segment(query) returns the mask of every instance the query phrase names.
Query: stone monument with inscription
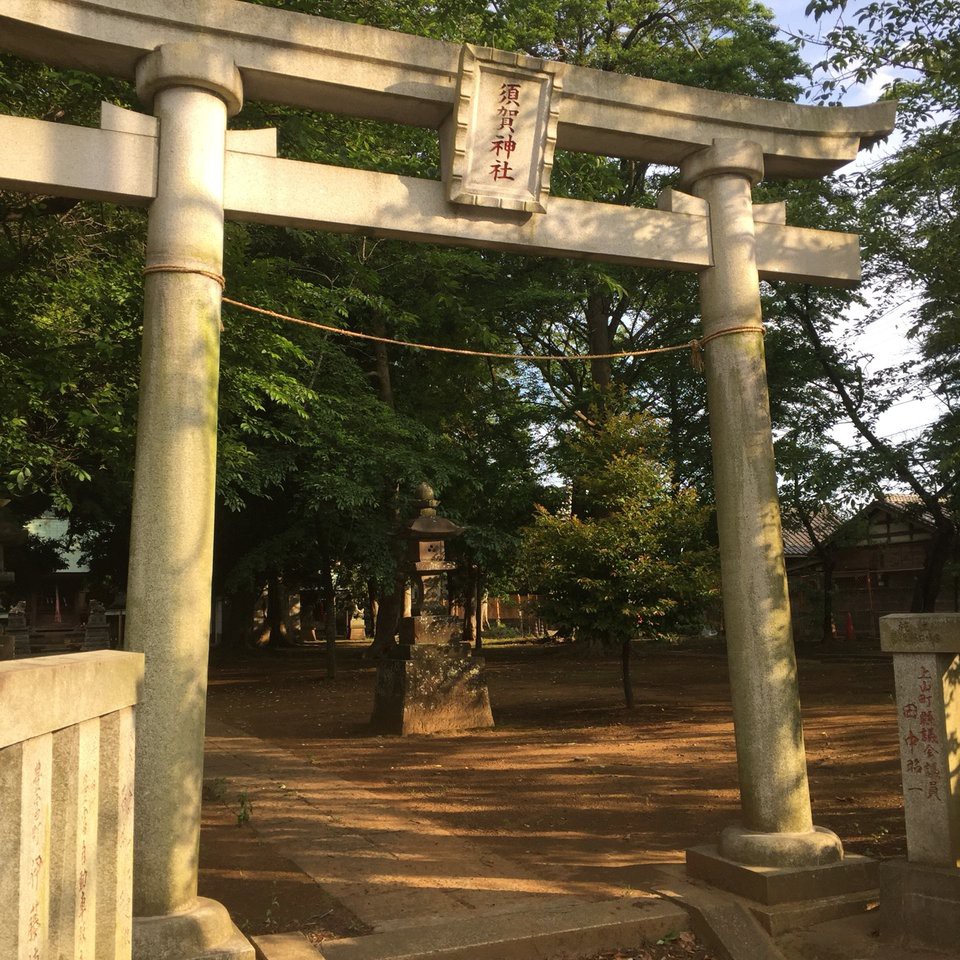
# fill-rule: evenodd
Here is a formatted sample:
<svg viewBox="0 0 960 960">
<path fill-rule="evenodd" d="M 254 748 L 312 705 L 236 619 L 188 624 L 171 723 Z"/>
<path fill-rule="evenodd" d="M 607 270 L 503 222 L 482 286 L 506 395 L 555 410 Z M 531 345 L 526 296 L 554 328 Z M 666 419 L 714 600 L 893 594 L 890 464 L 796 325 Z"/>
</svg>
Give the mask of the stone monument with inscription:
<svg viewBox="0 0 960 960">
<path fill-rule="evenodd" d="M 7 634 L 14 638 L 15 657 L 31 656 L 32 650 L 30 639 L 30 631 L 27 622 L 25 601 L 19 601 L 9 611 L 6 630 Z"/>
<path fill-rule="evenodd" d="M 84 638 L 82 644 L 82 650 L 97 650 L 108 649 L 110 645 L 110 638 L 104 605 L 94 599 L 89 605 L 89 609 L 84 631 Z"/>
<path fill-rule="evenodd" d="M 960 713 L 960 614 L 894 614 L 880 619 L 881 648 L 893 655 L 907 847 L 907 861 L 887 861 L 881 867 L 881 934 L 886 940 L 950 950 L 960 947 Z"/>
<path fill-rule="evenodd" d="M 6 632 L 4 623 L 0 623 L 0 661 L 13 659 L 15 656 L 15 638 Z M 4 617 L 5 612 L 0 605 L 0 618 Z"/>
<path fill-rule="evenodd" d="M 411 613 L 400 620 L 398 645 L 390 651 L 378 667 L 372 724 L 376 729 L 403 735 L 445 733 L 492 727 L 493 721 L 482 658 L 473 655 L 469 644 L 462 642 L 462 623 L 449 613 L 449 576 L 456 566 L 445 558 L 445 542 L 463 532 L 454 523 L 437 515 L 438 502 L 427 483 L 418 488 L 419 515 L 404 530 L 409 542 L 409 556 L 415 581 Z"/>
</svg>

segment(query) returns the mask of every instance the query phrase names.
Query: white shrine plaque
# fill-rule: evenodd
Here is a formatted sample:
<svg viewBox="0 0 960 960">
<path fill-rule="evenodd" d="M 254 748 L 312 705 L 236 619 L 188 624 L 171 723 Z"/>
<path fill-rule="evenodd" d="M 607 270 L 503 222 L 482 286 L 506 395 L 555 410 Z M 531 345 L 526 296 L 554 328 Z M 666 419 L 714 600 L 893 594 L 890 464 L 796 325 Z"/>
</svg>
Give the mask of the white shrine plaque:
<svg viewBox="0 0 960 960">
<path fill-rule="evenodd" d="M 445 159 L 446 196 L 451 202 L 527 212 L 545 212 L 557 132 L 559 94 L 564 65 L 531 57 L 467 44 L 463 48 L 450 151 Z"/>
</svg>

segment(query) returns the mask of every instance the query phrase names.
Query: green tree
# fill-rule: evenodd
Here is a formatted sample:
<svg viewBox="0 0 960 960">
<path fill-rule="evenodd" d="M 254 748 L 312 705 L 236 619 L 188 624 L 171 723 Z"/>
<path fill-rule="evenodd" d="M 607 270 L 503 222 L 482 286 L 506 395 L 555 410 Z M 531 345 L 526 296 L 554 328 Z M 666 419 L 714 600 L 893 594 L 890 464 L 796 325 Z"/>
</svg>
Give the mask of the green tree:
<svg viewBox="0 0 960 960">
<path fill-rule="evenodd" d="M 672 465 L 665 455 L 666 431 L 646 414 L 607 416 L 598 427 L 572 430 L 562 437 L 555 454 L 557 470 L 571 488 L 574 507 L 551 513 L 541 506 L 532 523 L 523 531 L 523 558 L 531 586 L 539 593 L 545 619 L 575 629 L 578 639 L 599 649 L 621 650 L 625 703 L 630 708 L 633 702 L 629 673 L 630 642 L 635 638 L 693 624 L 700 618 L 704 602 L 715 588 L 717 555 L 704 538 L 709 509 L 701 505 L 694 489 L 676 484 Z"/>
<path fill-rule="evenodd" d="M 227 309 L 222 344 L 218 493 L 217 587 L 257 593 L 269 579 L 328 579 L 335 568 L 342 582 L 372 583 L 381 600 L 397 596 L 395 533 L 406 490 L 424 478 L 435 485 L 453 515 L 468 526 L 461 548 L 479 579 L 507 579 L 516 556 L 517 528 L 529 517 L 542 466 L 541 449 L 558 426 L 592 418 L 593 411 L 647 409 L 666 422 L 670 456 L 682 477 L 707 486 L 710 471 L 702 384 L 681 356 L 596 364 L 591 370 L 551 364 L 542 377 L 507 363 L 441 357 L 351 341 Z M 11 398 L 9 428 L 0 432 L 0 478 L 29 513 L 51 503 L 72 513 L 89 552 L 122 581 L 135 415 L 143 227 L 142 214 L 109 207 L 7 197 L 0 251 L 1 365 Z M 230 224 L 225 259 L 230 295 L 249 302 L 352 330 L 444 344 L 510 351 L 516 343 L 562 352 L 631 348 L 689 339 L 696 322 L 696 290 L 692 278 L 587 265 Z M 463 0 L 432 6 L 413 0 L 268 0 L 272 5 L 452 40 L 486 43 L 607 69 L 707 87 L 791 99 L 804 69 L 792 44 L 781 42 L 765 8 L 745 0 L 703 0 L 679 6 L 644 0 L 561 2 L 557 0 Z M 249 102 L 233 126 L 278 126 L 282 154 L 286 157 L 437 178 L 440 163 L 436 133 Z M 128 85 L 3 59 L 0 63 L 0 110 L 93 124 L 101 97 L 139 109 Z M 553 176 L 557 194 L 651 206 L 666 178 L 645 164 L 560 152 Z"/>
<path fill-rule="evenodd" d="M 864 439 L 866 451 L 894 480 L 912 490 L 935 520 L 935 530 L 911 604 L 914 611 L 933 610 L 946 568 L 957 550 L 960 490 L 960 283 L 954 265 L 960 253 L 960 11 L 955 4 L 915 0 L 850 3 L 845 0 L 814 0 L 807 9 L 828 26 L 820 39 L 808 38 L 808 42 L 823 44 L 824 56 L 819 67 L 829 72 L 822 85 L 824 99 L 844 93 L 852 86 L 879 77 L 887 78 L 884 95 L 899 100 L 898 117 L 903 143 L 896 152 L 879 160 L 858 179 L 867 258 L 865 277 L 875 294 L 865 323 L 910 304 L 914 321 L 910 334 L 920 345 L 922 383 L 913 389 L 935 392 L 943 408 L 936 422 L 914 439 L 898 445 L 883 442 L 867 423 L 864 429 L 851 412 L 851 417 Z"/>
</svg>

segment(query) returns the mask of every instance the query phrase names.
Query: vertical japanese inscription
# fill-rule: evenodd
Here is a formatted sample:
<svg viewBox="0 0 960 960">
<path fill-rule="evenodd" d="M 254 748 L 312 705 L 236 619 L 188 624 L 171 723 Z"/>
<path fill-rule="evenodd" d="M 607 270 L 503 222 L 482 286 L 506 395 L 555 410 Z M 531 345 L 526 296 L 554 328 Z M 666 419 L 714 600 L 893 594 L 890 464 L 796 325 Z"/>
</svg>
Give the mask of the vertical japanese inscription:
<svg viewBox="0 0 960 960">
<path fill-rule="evenodd" d="M 960 868 L 960 684 L 960 616 L 953 614 L 903 614 L 886 616 L 880 619 L 881 649 L 893 655 L 908 861 L 914 863 Z"/>
<path fill-rule="evenodd" d="M 895 653 L 894 664 L 908 858 L 911 862 L 955 866 L 960 860 L 960 800 L 951 781 L 952 720 L 948 719 L 946 692 L 951 654 L 919 653 Z"/>
<path fill-rule="evenodd" d="M 48 930 L 52 768 L 52 735 L 45 734 L 23 742 L 22 754 L 20 885 L 19 956 L 24 960 L 43 960 L 46 954 Z"/>
<path fill-rule="evenodd" d="M 907 793 L 923 795 L 924 799 L 934 799 L 942 802 L 941 789 L 943 766 L 940 740 L 934 714 L 934 676 L 926 665 L 919 664 L 915 678 L 915 698 L 902 705 L 901 712 L 906 732 L 903 736 L 904 764 L 904 786 Z"/>
<path fill-rule="evenodd" d="M 498 122 L 497 131 L 491 143 L 491 151 L 495 153 L 496 158 L 490 169 L 494 181 L 501 180 L 515 180 L 514 170 L 510 163 L 511 158 L 518 145 L 514 137 L 520 112 L 520 95 L 521 83 L 515 82 L 511 83 L 505 82 L 501 84 L 498 100 L 497 115 Z"/>
<path fill-rule="evenodd" d="M 444 176 L 448 198 L 451 202 L 527 212 L 544 212 L 556 139 L 561 65 L 520 55 L 466 45 L 463 52 L 456 108 L 444 130 Z"/>
</svg>

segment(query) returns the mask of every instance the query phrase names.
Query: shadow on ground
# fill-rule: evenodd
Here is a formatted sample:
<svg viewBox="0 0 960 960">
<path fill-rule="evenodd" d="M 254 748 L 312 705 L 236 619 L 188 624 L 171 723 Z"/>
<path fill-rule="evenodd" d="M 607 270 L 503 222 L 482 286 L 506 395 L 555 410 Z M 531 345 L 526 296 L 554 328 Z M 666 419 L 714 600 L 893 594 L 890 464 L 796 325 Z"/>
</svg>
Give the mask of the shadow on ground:
<svg viewBox="0 0 960 960">
<path fill-rule="evenodd" d="M 736 764 L 724 657 L 646 648 L 639 652 L 634 668 L 637 707 L 629 712 L 621 706 L 617 663 L 576 659 L 563 647 L 498 648 L 488 653 L 488 678 L 497 729 L 458 737 L 402 738 L 370 736 L 366 727 L 372 705 L 375 668 L 355 647 L 341 653 L 338 679 L 327 681 L 321 652 L 297 650 L 246 656 L 212 667 L 209 715 L 292 755 L 323 778 L 346 780 L 363 789 L 353 829 L 377 831 L 378 810 L 396 810 L 417 825 L 428 848 L 431 835 L 450 834 L 489 853 L 500 868 L 505 860 L 580 897 L 619 897 L 643 883 L 645 865 L 681 860 L 686 847 L 713 839 L 738 813 Z M 905 848 L 890 662 L 823 662 L 801 659 L 800 680 L 815 821 L 838 832 L 849 851 L 882 857 L 903 855 Z M 222 899 L 252 932 L 268 932 L 308 920 L 341 936 L 359 933 L 362 923 L 334 902 L 318 902 L 315 881 L 257 840 L 255 808 L 246 827 L 236 826 L 235 799 L 207 804 L 202 842 L 201 892 Z M 445 886 L 442 858 L 417 864 L 417 882 Z M 324 806 L 320 790 L 302 816 L 315 818 Z M 491 867 L 489 879 L 523 887 L 522 877 L 501 877 Z M 475 887 L 486 868 L 479 862 L 472 873 Z M 364 879 L 363 863 L 357 863 L 358 882 Z"/>
</svg>

